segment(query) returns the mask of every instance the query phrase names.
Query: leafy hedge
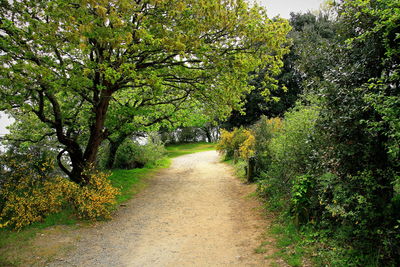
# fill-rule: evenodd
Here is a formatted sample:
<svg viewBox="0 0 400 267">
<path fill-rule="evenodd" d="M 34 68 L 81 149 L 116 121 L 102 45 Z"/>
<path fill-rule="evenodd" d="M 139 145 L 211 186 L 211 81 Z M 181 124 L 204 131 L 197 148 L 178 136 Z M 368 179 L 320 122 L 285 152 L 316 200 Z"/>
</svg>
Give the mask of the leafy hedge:
<svg viewBox="0 0 400 267">
<path fill-rule="evenodd" d="M 295 223 L 299 229 L 311 228 L 315 233 L 313 242 L 324 242 L 323 250 L 319 251 L 320 262 L 334 261 L 334 266 L 397 266 L 400 261 L 400 193 L 398 189 L 399 174 L 396 161 L 391 160 L 393 151 L 383 143 L 369 137 L 371 128 L 358 117 L 367 117 L 361 112 L 354 112 L 354 121 L 352 125 L 341 126 L 343 118 L 340 111 L 330 110 L 325 102 L 320 99 L 304 105 L 299 102 L 294 109 L 286 113 L 283 120 L 263 118 L 250 129 L 255 139 L 253 148 L 257 163 L 258 191 L 267 201 L 271 208 L 282 212 Z M 241 140 L 234 143 L 236 148 L 246 144 L 245 138 L 235 139 L 235 133 L 250 131 L 242 129 L 223 133 L 220 146 L 231 140 Z M 351 119 L 353 115 L 347 112 L 346 120 Z M 366 103 L 362 99 L 356 103 Z M 369 265 L 375 262 L 379 265 Z M 354 139 L 357 135 L 360 140 Z"/>
</svg>

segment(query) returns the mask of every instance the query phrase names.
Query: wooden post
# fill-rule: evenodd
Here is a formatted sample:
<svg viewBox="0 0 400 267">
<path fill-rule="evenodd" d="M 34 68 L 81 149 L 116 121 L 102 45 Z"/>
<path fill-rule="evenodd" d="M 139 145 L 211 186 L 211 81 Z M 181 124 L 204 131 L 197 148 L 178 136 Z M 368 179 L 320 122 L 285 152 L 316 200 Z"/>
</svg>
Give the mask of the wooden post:
<svg viewBox="0 0 400 267">
<path fill-rule="evenodd" d="M 255 157 L 250 157 L 248 160 L 247 177 L 247 181 L 250 183 L 254 182 L 254 178 L 255 164 Z"/>
</svg>

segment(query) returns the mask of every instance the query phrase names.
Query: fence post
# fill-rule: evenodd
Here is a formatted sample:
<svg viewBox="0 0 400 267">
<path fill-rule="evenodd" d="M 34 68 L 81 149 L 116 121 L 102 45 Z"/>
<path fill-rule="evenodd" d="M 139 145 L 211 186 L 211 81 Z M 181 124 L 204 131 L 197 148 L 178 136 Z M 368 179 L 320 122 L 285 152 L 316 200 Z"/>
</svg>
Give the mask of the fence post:
<svg viewBox="0 0 400 267">
<path fill-rule="evenodd" d="M 255 162 L 255 157 L 253 156 L 254 157 L 250 157 L 248 160 L 247 177 L 247 181 L 250 183 L 254 182 L 254 178 L 255 164 L 256 160 Z"/>
</svg>

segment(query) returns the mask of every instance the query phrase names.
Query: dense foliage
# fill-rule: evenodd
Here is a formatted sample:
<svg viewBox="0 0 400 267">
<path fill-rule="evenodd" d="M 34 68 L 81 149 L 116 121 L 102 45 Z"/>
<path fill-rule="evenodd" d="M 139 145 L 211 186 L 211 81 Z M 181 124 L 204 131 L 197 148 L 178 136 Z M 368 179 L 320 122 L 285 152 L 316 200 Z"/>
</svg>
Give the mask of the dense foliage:
<svg viewBox="0 0 400 267">
<path fill-rule="evenodd" d="M 163 144 L 155 142 L 149 139 L 146 144 L 141 145 L 131 140 L 126 140 L 117 151 L 116 160 L 114 166 L 115 168 L 126 169 L 130 169 L 142 167 L 148 164 L 154 163 L 164 157 L 166 152 Z"/>
<path fill-rule="evenodd" d="M 284 56 L 282 70 L 279 75 L 274 77 L 278 80 L 278 84 L 271 84 L 269 80 L 265 78 L 265 74 L 270 70 L 263 69 L 256 73 L 254 78 L 249 78 L 249 84 L 256 88 L 246 95 L 243 108 L 245 113 L 234 110 L 228 120 L 222 124 L 223 127 L 229 129 L 242 126 L 248 127 L 258 121 L 262 116 L 273 117 L 282 117 L 286 111 L 294 106 L 299 96 L 302 92 L 311 90 L 316 84 L 325 79 L 324 73 L 337 63 L 337 56 L 332 50 L 337 41 L 337 24 L 333 23 L 329 18 L 333 15 L 328 10 L 315 15 L 311 13 L 301 14 L 292 13 L 289 22 L 292 28 L 288 35 L 291 41 L 291 48 L 289 53 Z M 269 89 L 266 95 L 265 88 Z"/>
<path fill-rule="evenodd" d="M 221 131 L 221 138 L 217 146 L 217 150 L 224 154 L 227 160 L 228 159 L 235 157 L 235 159 L 240 158 L 245 160 L 254 155 L 254 145 L 255 139 L 251 131 L 247 130 L 242 127 L 240 128 L 235 128 L 230 132 L 223 129 Z"/>
<path fill-rule="evenodd" d="M 323 266 L 398 266 L 400 262 L 400 196 L 399 185 L 400 169 L 399 138 L 400 134 L 399 121 L 400 102 L 399 75 L 400 58 L 399 53 L 400 1 L 378 0 L 347 0 L 338 2 L 322 15 L 304 14 L 292 14 L 291 23 L 293 27 L 292 36 L 296 36 L 292 52 L 298 58 L 292 62 L 291 69 L 299 73 L 301 78 L 299 85 L 301 93 L 295 107 L 284 114 L 282 124 L 278 130 L 273 131 L 270 123 L 263 119 L 251 127 L 256 140 L 255 153 L 260 194 L 266 198 L 270 208 L 281 211 L 294 221 L 300 231 L 304 233 L 312 232 L 312 239 L 315 249 L 312 255 L 317 257 L 316 264 Z M 244 142 L 235 145 L 240 147 Z"/>
<path fill-rule="evenodd" d="M 1 110 L 7 110 L 16 119 L 6 143 L 8 150 L 1 159 L 0 188 L 0 227 L 21 228 L 69 204 L 79 216 L 89 218 L 108 217 L 115 201 L 116 189 L 111 186 L 105 175 L 88 169 L 97 163 L 105 168 L 136 168 L 155 161 L 164 154 L 161 143 L 155 142 L 140 145 L 129 138 L 156 131 L 169 131 L 172 126 L 182 126 L 172 134 L 162 134 L 170 142 L 191 142 L 201 135 L 211 141 L 215 132 L 212 120 L 217 121 L 236 109 L 225 125 L 218 148 L 228 158 L 247 160 L 254 157 L 259 191 L 271 208 L 279 211 L 295 223 L 301 234 L 311 230 L 316 251 L 312 254 L 321 266 L 400 266 L 400 260 L 400 27 L 400 2 L 396 0 L 351 0 L 333 1 L 319 14 L 290 14 L 292 47 L 289 54 L 286 36 L 290 28 L 287 21 L 280 19 L 270 20 L 258 5 L 249 7 L 244 0 L 186 0 L 182 1 L 156 0 L 133 1 L 125 0 L 16 0 L 0 2 L 0 39 Z M 59 170 L 68 175 L 70 180 L 63 178 Z"/>
</svg>

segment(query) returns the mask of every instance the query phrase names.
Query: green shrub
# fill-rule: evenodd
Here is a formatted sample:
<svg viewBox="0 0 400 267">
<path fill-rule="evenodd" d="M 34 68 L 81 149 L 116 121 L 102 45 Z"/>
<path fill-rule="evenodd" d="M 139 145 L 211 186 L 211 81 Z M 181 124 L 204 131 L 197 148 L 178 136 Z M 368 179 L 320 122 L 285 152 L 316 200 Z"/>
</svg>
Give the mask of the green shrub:
<svg viewBox="0 0 400 267">
<path fill-rule="evenodd" d="M 266 146 L 263 150 L 269 153 L 269 158 L 270 162 L 260 174 L 260 184 L 259 189 L 260 193 L 266 197 L 276 199 L 282 198 L 288 201 L 279 201 L 279 203 L 285 203 L 284 205 L 290 207 L 289 201 L 292 190 L 293 182 L 296 178 L 306 173 L 309 166 L 313 151 L 313 140 L 314 128 L 319 112 L 319 107 L 301 106 L 285 114 L 285 118 L 281 130 L 277 131 L 272 137 L 270 141 L 266 142 Z M 266 135 L 271 135 L 269 131 L 265 131 Z"/>
<path fill-rule="evenodd" d="M 270 144 L 272 139 L 282 130 L 282 126 L 283 122 L 281 118 L 273 118 L 269 119 L 263 115 L 260 120 L 255 124 L 251 128 L 253 133 L 255 137 L 254 147 L 255 153 L 256 166 L 255 168 L 257 177 L 262 173 L 260 172 L 267 170 L 270 166 L 272 158 L 272 151 L 270 151 Z"/>
<path fill-rule="evenodd" d="M 117 152 L 114 167 L 122 169 L 128 169 L 141 168 L 147 164 L 151 164 L 162 158 L 166 153 L 166 151 L 162 143 L 158 139 L 154 138 L 148 138 L 147 144 L 141 145 L 129 139 L 125 140 L 123 144 L 119 148 Z"/>
<path fill-rule="evenodd" d="M 310 175 L 302 175 L 297 177 L 292 181 L 291 200 L 291 212 L 294 216 L 295 220 L 295 224 L 298 226 L 309 221 L 313 216 L 315 212 L 316 204 L 315 202 L 317 198 L 315 193 L 315 189 L 316 183 L 314 178 Z"/>
</svg>

